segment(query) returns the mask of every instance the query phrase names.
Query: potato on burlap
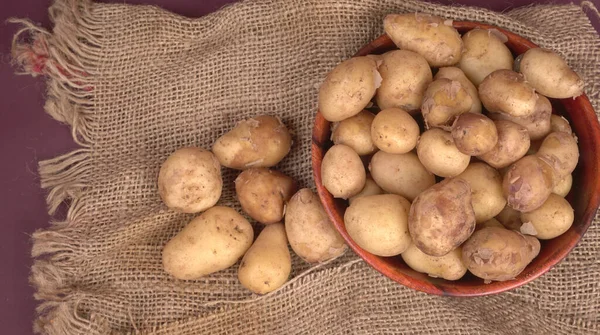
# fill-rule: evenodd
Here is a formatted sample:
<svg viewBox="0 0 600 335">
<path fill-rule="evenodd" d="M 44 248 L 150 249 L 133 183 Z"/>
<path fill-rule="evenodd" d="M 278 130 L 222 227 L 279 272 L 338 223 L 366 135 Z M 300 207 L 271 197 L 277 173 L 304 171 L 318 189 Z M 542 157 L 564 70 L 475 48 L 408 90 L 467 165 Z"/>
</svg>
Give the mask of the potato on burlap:
<svg viewBox="0 0 600 335">
<path fill-rule="evenodd" d="M 371 126 L 375 117 L 375 115 L 368 111 L 364 110 L 359 113 L 347 119 L 332 124 L 332 132 L 331 139 L 334 144 L 343 144 L 349 146 L 359 155 L 368 155 L 374 153 L 377 149 L 371 138 Z"/>
<path fill-rule="evenodd" d="M 522 74 L 509 70 L 497 70 L 488 75 L 481 83 L 478 88 L 479 96 L 484 107 L 491 113 L 504 113 L 516 117 L 526 117 L 534 113 L 538 98 L 538 96 L 533 88 L 525 80 Z"/>
<path fill-rule="evenodd" d="M 559 236 L 566 232 L 572 226 L 574 219 L 574 211 L 569 202 L 559 195 L 555 194 L 551 194 L 543 204 L 538 208 L 532 211 L 521 214 L 521 220 L 523 224 L 521 228 L 521 233 L 535 236 L 540 239 L 551 239 Z"/>
<path fill-rule="evenodd" d="M 418 140 L 420 132 L 419 126 L 410 114 L 399 108 L 387 108 L 379 112 L 375 117 L 372 124 L 370 133 L 373 143 L 381 150 L 389 153 L 400 154 L 406 153 L 414 149 Z"/>
<path fill-rule="evenodd" d="M 490 113 L 489 116 L 492 120 L 507 120 L 519 124 L 527 129 L 531 141 L 534 141 L 542 139 L 551 132 L 551 124 L 552 106 L 549 100 L 545 97 L 541 95 L 538 95 L 538 99 L 535 108 L 534 112 L 530 115 L 522 117 L 516 117 L 502 113 Z"/>
<path fill-rule="evenodd" d="M 464 44 L 464 52 L 459 64 L 460 68 L 475 86 L 479 86 L 482 81 L 491 73 L 497 70 L 503 69 L 510 70 L 513 66 L 513 57 L 511 52 L 505 44 L 507 37 L 496 29 L 473 29 L 463 35 L 462 39 Z"/>
<path fill-rule="evenodd" d="M 468 182 L 472 192 L 472 199 L 471 201 L 477 223 L 482 223 L 493 218 L 502 211 L 506 204 L 506 200 L 504 197 L 502 185 L 502 176 L 493 168 L 482 162 L 477 162 L 469 165 L 466 170 L 455 178 L 460 178 Z"/>
<path fill-rule="evenodd" d="M 334 197 L 339 198 L 347 199 L 359 193 L 364 187 L 366 180 L 366 172 L 363 164 L 358 154 L 349 147 L 345 145 L 333 145 L 325 154 L 321 163 L 321 176 L 323 185 Z"/>
<path fill-rule="evenodd" d="M 504 120 L 494 121 L 498 135 L 498 140 L 493 149 L 477 157 L 497 169 L 500 169 L 510 165 L 518 160 L 526 154 L 530 147 L 531 143 L 528 132 L 526 128 L 511 121 Z"/>
<path fill-rule="evenodd" d="M 366 180 L 365 185 L 361 191 L 357 194 L 350 198 L 349 197 L 349 202 L 350 204 L 356 199 L 360 197 L 365 196 L 383 194 L 384 192 L 382 188 L 373 180 L 372 176 L 368 175 Z"/>
<path fill-rule="evenodd" d="M 534 210 L 541 206 L 552 192 L 553 186 L 554 171 L 551 167 L 538 157 L 534 155 L 530 155 L 522 158 L 511 166 L 506 173 L 503 180 L 503 186 L 504 194 L 507 199 L 507 205 L 520 212 L 526 212 Z"/>
<path fill-rule="evenodd" d="M 437 176 L 446 177 L 453 177 L 463 172 L 469 164 L 471 157 L 459 151 L 454 142 L 451 133 L 438 128 L 433 128 L 424 132 L 419 140 L 417 147 L 417 154 L 420 161 L 426 169 Z"/>
<path fill-rule="evenodd" d="M 195 213 L 203 211 L 215 205 L 221 196 L 223 184 L 221 174 L 221 167 L 216 157 L 210 151 L 195 147 L 185 147 L 177 150 L 168 157 L 161 167 L 158 177 L 158 186 L 159 194 L 164 203 L 170 208 L 183 213 Z"/>
<path fill-rule="evenodd" d="M 461 248 L 459 247 L 445 255 L 440 257 L 431 256 L 424 253 L 412 243 L 410 247 L 401 254 L 402 258 L 409 267 L 418 272 L 425 273 L 434 278 L 442 278 L 448 280 L 457 280 L 464 276 L 467 270 L 461 259 Z"/>
<path fill-rule="evenodd" d="M 425 92 L 421 109 L 424 121 L 427 128 L 438 127 L 445 130 L 449 130 L 458 116 L 469 111 L 472 105 L 472 99 L 464 87 L 457 81 L 442 78 L 434 81 L 428 86 Z"/>
<path fill-rule="evenodd" d="M 473 113 L 482 113 L 482 105 L 478 95 L 478 91 L 474 84 L 469 80 L 465 74 L 460 68 L 456 67 L 443 67 L 438 69 L 438 71 L 432 80 L 435 80 L 443 78 L 459 82 L 463 88 L 467 91 L 472 100 L 472 105 L 468 112 Z"/>
<path fill-rule="evenodd" d="M 493 121 L 484 115 L 471 113 L 464 113 L 457 118 L 452 128 L 451 135 L 458 150 L 466 155 L 477 156 L 490 151 L 495 147 L 498 141 L 498 135 L 496 126 Z"/>
</svg>

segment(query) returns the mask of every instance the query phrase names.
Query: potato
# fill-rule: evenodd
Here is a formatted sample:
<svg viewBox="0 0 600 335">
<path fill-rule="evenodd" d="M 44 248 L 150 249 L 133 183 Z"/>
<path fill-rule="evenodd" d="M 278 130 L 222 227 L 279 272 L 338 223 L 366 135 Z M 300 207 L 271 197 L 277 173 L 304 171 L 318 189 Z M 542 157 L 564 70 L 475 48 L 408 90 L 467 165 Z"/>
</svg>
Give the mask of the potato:
<svg viewBox="0 0 600 335">
<path fill-rule="evenodd" d="M 349 147 L 345 145 L 334 145 L 325 154 L 321 164 L 321 170 L 322 184 L 334 197 L 339 198 L 347 199 L 359 193 L 364 187 L 366 179 L 366 172 L 362 162 L 358 154 Z"/>
<path fill-rule="evenodd" d="M 492 218 L 492 219 L 485 221 L 481 223 L 477 224 L 475 231 L 488 227 L 492 227 L 505 228 L 496 218 Z"/>
<path fill-rule="evenodd" d="M 551 239 L 559 236 L 566 232 L 572 226 L 574 219 L 574 211 L 569 202 L 559 195 L 555 194 L 551 194 L 541 207 L 529 212 L 521 214 L 521 220 L 524 224 L 521 228 L 521 233 L 526 233 L 522 228 L 529 226 L 528 234 L 533 235 L 540 239 Z"/>
<path fill-rule="evenodd" d="M 460 178 L 468 182 L 472 192 L 472 199 L 471 201 L 477 223 L 481 223 L 493 218 L 501 212 L 506 205 L 507 201 L 504 197 L 502 184 L 503 180 L 499 172 L 485 163 L 477 162 L 469 165 L 466 170 L 456 177 Z"/>
<path fill-rule="evenodd" d="M 487 282 L 494 281 L 504 281 L 513 279 L 522 272 L 525 268 L 539 253 L 541 247 L 539 242 L 536 237 L 522 235 L 518 232 L 496 227 L 489 227 L 476 231 L 465 243 L 462 248 L 462 260 L 470 272 L 476 276 L 483 279 Z"/>
<path fill-rule="evenodd" d="M 530 146 L 530 141 L 527 129 L 526 128 L 511 121 L 504 120 L 494 121 L 498 135 L 498 140 L 493 149 L 477 157 L 497 169 L 505 167 L 513 163 L 518 160 L 526 154 Z"/>
<path fill-rule="evenodd" d="M 254 219 L 264 224 L 270 224 L 280 222 L 283 218 L 285 211 L 285 204 L 297 190 L 296 182 L 291 178 L 280 172 L 263 168 L 252 168 L 242 172 L 235 180 L 236 195 L 244 212 Z"/>
<path fill-rule="evenodd" d="M 418 195 L 412 204 L 409 215 L 409 231 L 413 241 L 418 248 L 427 255 L 439 257 L 444 256 L 461 245 L 473 233 L 476 224 L 474 211 L 471 202 L 472 197 L 470 186 L 465 180 L 458 178 L 451 178 L 434 185 Z"/>
<path fill-rule="evenodd" d="M 471 107 L 468 112 L 473 113 L 482 113 L 482 107 L 481 102 L 478 95 L 478 91 L 474 84 L 469 80 L 461 69 L 457 67 L 441 67 L 433 78 L 435 80 L 445 78 L 454 81 L 458 81 L 461 85 L 467 92 L 472 99 L 472 103 Z"/>
<path fill-rule="evenodd" d="M 542 205 L 551 193 L 553 186 L 553 181 L 554 173 L 549 165 L 536 156 L 525 156 L 511 166 L 504 176 L 503 185 L 504 193 L 507 199 L 507 204 L 514 209 L 521 212 L 528 212 L 536 209 Z"/>
<path fill-rule="evenodd" d="M 318 196 L 309 189 L 305 188 L 298 191 L 289 201 L 285 218 L 285 228 L 290 245 L 296 254 L 304 260 L 310 263 L 315 263 L 322 262 L 336 257 L 344 253 L 347 247 L 343 239 L 331 222 L 320 201 Z"/>
<path fill-rule="evenodd" d="M 504 113 L 516 117 L 526 117 L 534 113 L 538 98 L 538 96 L 535 91 L 525 80 L 522 74 L 509 70 L 497 70 L 488 75 L 481 83 L 478 88 L 479 96 L 484 107 L 491 113 Z"/>
<path fill-rule="evenodd" d="M 458 82 L 443 78 L 434 81 L 429 85 L 424 95 L 423 104 L 421 110 L 425 124 L 427 128 L 434 127 L 438 127 L 449 130 L 458 116 L 469 111 L 472 105 L 472 99 L 464 87 Z"/>
<path fill-rule="evenodd" d="M 377 62 L 373 58 L 365 57 L 354 57 L 344 61 L 335 67 L 327 76 L 319 90 L 318 99 L 318 108 L 325 119 L 332 122 L 344 120 L 361 112 L 370 102 L 381 82 L 381 77 L 377 69 Z"/>
<path fill-rule="evenodd" d="M 570 191 L 572 186 L 572 180 L 573 182 L 572 175 L 570 174 L 558 181 L 554 186 L 552 190 L 552 193 L 556 194 L 562 197 L 566 197 Z"/>
<path fill-rule="evenodd" d="M 562 99 L 580 96 L 583 92 L 584 82 L 568 65 L 564 59 L 552 50 L 540 48 L 531 48 L 523 54 L 519 64 L 519 70 L 525 77 L 528 83 L 540 93 L 550 98 Z"/>
<path fill-rule="evenodd" d="M 459 64 L 460 68 L 475 86 L 479 86 L 482 81 L 491 73 L 497 70 L 503 69 L 510 70 L 513 66 L 513 57 L 509 49 L 504 44 L 507 40 L 506 36 L 496 30 L 473 29 L 463 35 L 464 52 Z"/>
<path fill-rule="evenodd" d="M 395 256 L 405 251 L 411 245 L 411 238 L 408 231 L 408 214 L 406 210 L 405 203 L 408 201 L 399 195 L 391 194 L 385 194 L 381 195 L 375 195 L 358 198 L 347 208 L 344 217 L 344 221 L 346 229 L 351 238 L 363 249 L 375 255 L 386 257 Z"/>
<path fill-rule="evenodd" d="M 522 213 L 514 209 L 507 205 L 496 217 L 496 218 L 506 229 L 515 230 L 519 231 L 522 224 L 520 217 Z"/>
<path fill-rule="evenodd" d="M 371 127 L 370 133 L 372 138 L 372 142 L 381 150 L 390 153 L 400 154 L 409 152 L 415 148 L 419 137 L 420 131 L 419 126 L 415 120 L 405 111 L 399 108 L 389 108 L 381 111 L 376 115 Z"/>
<path fill-rule="evenodd" d="M 547 135 L 550 133 L 551 127 L 551 123 L 552 107 L 550 102 L 546 97 L 539 95 L 536 105 L 535 110 L 531 115 L 523 117 L 516 117 L 501 113 L 490 113 L 489 117 L 494 120 L 506 120 L 514 122 L 526 128 L 528 132 L 531 141 L 543 139 Z"/>
<path fill-rule="evenodd" d="M 416 112 L 420 109 L 423 99 L 423 95 L 427 87 L 432 80 L 432 75 L 431 70 L 426 60 L 420 55 L 414 52 L 406 50 L 394 50 L 384 54 L 382 63 L 379 67 L 379 72 L 382 78 L 381 86 L 377 89 L 376 96 L 376 102 L 380 109 L 385 109 L 395 107 L 403 109 L 412 113 Z"/>
<path fill-rule="evenodd" d="M 413 243 L 409 248 L 402 253 L 402 258 L 409 267 L 418 272 L 425 273 L 434 278 L 442 278 L 448 280 L 458 280 L 466 273 L 467 269 L 462 262 L 461 255 L 461 249 L 460 247 L 441 257 L 436 257 L 428 255 L 419 250 Z"/>
<path fill-rule="evenodd" d="M 375 115 L 368 111 L 364 110 L 356 115 L 342 121 L 335 123 L 333 122 L 331 139 L 334 144 L 343 144 L 348 146 L 354 150 L 358 155 L 368 155 L 374 153 L 377 149 L 371 138 L 371 126 L 375 117 Z"/>
<path fill-rule="evenodd" d="M 552 114 L 550 122 L 551 122 L 551 132 L 565 132 L 569 134 L 572 134 L 572 130 L 569 123 L 564 117 L 557 115 Z"/>
<path fill-rule="evenodd" d="M 291 271 L 291 257 L 287 245 L 287 239 L 284 225 L 280 223 L 276 223 L 265 227 L 261 232 L 254 243 L 245 254 L 240 264 L 238 271 L 238 278 L 242 286 L 255 293 L 260 294 L 265 294 L 273 291 L 281 287 L 289 278 Z"/>
<path fill-rule="evenodd" d="M 556 173 L 557 182 L 573 172 L 579 160 L 579 151 L 576 139 L 571 135 L 565 132 L 552 132 L 545 138 L 536 154 L 538 156 L 552 167 Z"/>
<path fill-rule="evenodd" d="M 464 154 L 474 156 L 480 155 L 490 151 L 495 147 L 498 141 L 498 134 L 496 126 L 492 120 L 481 114 L 466 113 L 459 116 L 456 120 L 452 129 L 451 134 L 457 149 Z"/>
<path fill-rule="evenodd" d="M 422 134 L 417 147 L 417 154 L 419 159 L 427 170 L 438 176 L 445 177 L 453 177 L 463 172 L 467 167 L 470 161 L 470 156 L 459 151 L 454 142 L 450 133 L 438 128 L 433 128 L 426 131 Z"/>
<path fill-rule="evenodd" d="M 383 189 L 378 185 L 377 184 L 370 175 L 368 175 L 366 180 L 365 185 L 361 191 L 357 194 L 350 198 L 349 197 L 349 202 L 350 204 L 357 198 L 365 196 L 382 194 L 384 193 Z"/>
<path fill-rule="evenodd" d="M 287 128 L 277 117 L 266 115 L 260 115 L 238 123 L 233 129 L 216 140 L 212 147 L 212 151 L 223 166 L 235 169 L 242 170 L 252 167 L 271 167 L 277 164 L 287 155 L 290 150 L 292 142 L 291 136 Z"/>
<path fill-rule="evenodd" d="M 369 169 L 372 177 L 377 184 L 386 192 L 400 195 L 411 201 L 420 193 L 435 183 L 435 176 L 424 167 L 415 153 L 411 152 L 404 154 L 390 154 L 379 150 L 372 158 L 369 165 Z"/>
<path fill-rule="evenodd" d="M 399 49 L 414 51 L 423 56 L 432 67 L 437 67 L 454 65 L 460 60 L 463 47 L 461 38 L 457 30 L 452 27 L 452 21 L 428 14 L 416 13 L 409 14 L 389 14 L 384 19 L 384 29 L 386 33 Z"/>
<path fill-rule="evenodd" d="M 221 173 L 221 167 L 218 160 L 210 151 L 195 147 L 185 147 L 177 150 L 169 156 L 161 166 L 158 178 L 158 185 L 159 195 L 167 207 L 174 210 L 185 213 L 194 213 L 203 211 L 215 205 L 218 201 L 221 195 L 223 183 Z"/>
<path fill-rule="evenodd" d="M 166 272 L 179 279 L 190 280 L 197 279 L 209 274 L 229 268 L 237 262 L 251 246 L 254 236 L 252 227 L 249 222 L 232 208 L 220 206 L 216 206 L 207 210 L 193 220 L 165 245 L 162 255 L 163 266 Z"/>
</svg>

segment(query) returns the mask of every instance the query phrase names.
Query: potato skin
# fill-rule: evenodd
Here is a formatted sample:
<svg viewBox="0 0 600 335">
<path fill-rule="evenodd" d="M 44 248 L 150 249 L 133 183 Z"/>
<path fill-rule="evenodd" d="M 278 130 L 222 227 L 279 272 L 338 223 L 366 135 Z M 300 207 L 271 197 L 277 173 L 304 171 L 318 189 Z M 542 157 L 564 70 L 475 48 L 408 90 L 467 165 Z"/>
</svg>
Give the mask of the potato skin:
<svg viewBox="0 0 600 335">
<path fill-rule="evenodd" d="M 461 85 L 466 91 L 472 99 L 472 103 L 471 107 L 468 112 L 473 113 L 482 113 L 482 105 L 478 95 L 478 91 L 474 84 L 469 80 L 461 69 L 457 67 L 443 67 L 438 69 L 438 71 L 432 80 L 435 80 L 445 78 L 454 81 L 458 81 Z"/>
<path fill-rule="evenodd" d="M 536 237 L 543 240 L 555 238 L 566 232 L 571 226 L 574 220 L 574 211 L 569 202 L 559 195 L 555 194 L 551 194 L 541 207 L 526 213 L 521 213 L 521 220 L 524 225 L 527 224 L 533 226 Z"/>
<path fill-rule="evenodd" d="M 520 217 L 522 213 L 514 209 L 507 205 L 496 217 L 496 218 L 506 229 L 515 230 L 519 231 L 522 224 Z"/>
<path fill-rule="evenodd" d="M 432 277 L 441 278 L 448 280 L 458 280 L 466 273 L 467 269 L 462 262 L 461 255 L 461 249 L 460 247 L 441 257 L 436 257 L 428 255 L 419 250 L 413 243 L 409 248 L 402 253 L 402 258 L 409 267 L 418 272 L 425 273 Z"/>
<path fill-rule="evenodd" d="M 564 99 L 581 95 L 583 91 L 584 82 L 568 65 L 564 59 L 552 50 L 540 48 L 531 48 L 524 53 L 520 61 L 519 70 L 525 77 L 528 82 L 535 90 L 544 95 L 551 98 Z"/>
<path fill-rule="evenodd" d="M 177 150 L 169 156 L 161 166 L 158 178 L 158 185 L 159 195 L 167 207 L 174 210 L 185 213 L 195 213 L 203 211 L 215 205 L 221 196 L 223 183 L 221 173 L 221 167 L 218 160 L 210 151 L 195 147 L 186 147 Z"/>
<path fill-rule="evenodd" d="M 503 69 L 510 70 L 513 66 L 513 57 L 509 49 L 499 37 L 503 37 L 490 30 L 478 29 L 474 29 L 464 34 L 462 38 L 465 50 L 459 64 L 460 68 L 475 86 L 479 86 L 486 76 L 497 70 Z"/>
<path fill-rule="evenodd" d="M 370 175 L 368 175 L 366 180 L 365 185 L 361 191 L 357 194 L 350 198 L 349 197 L 349 202 L 350 204 L 356 199 L 360 197 L 365 196 L 383 194 L 384 192 L 382 188 L 378 185 L 377 184 Z"/>
<path fill-rule="evenodd" d="M 552 193 L 556 194 L 562 197 L 566 197 L 570 191 L 572 186 L 572 174 L 568 175 L 557 182 L 555 184 L 553 188 Z"/>
<path fill-rule="evenodd" d="M 317 195 L 313 193 L 310 189 L 305 188 L 300 190 L 292 197 L 288 203 L 285 219 L 285 228 L 290 245 L 296 254 L 304 260 L 310 263 L 319 263 L 336 257 L 344 253 L 347 247 L 343 239 L 332 224 Z"/>
<path fill-rule="evenodd" d="M 498 142 L 498 134 L 496 126 L 492 120 L 481 114 L 466 113 L 459 116 L 456 120 L 452 129 L 451 134 L 455 144 L 458 150 L 466 155 L 475 156 L 481 155 L 492 150 Z"/>
<path fill-rule="evenodd" d="M 349 147 L 345 145 L 334 145 L 325 154 L 321 164 L 321 170 L 322 184 L 334 197 L 339 198 L 347 199 L 359 193 L 365 185 L 366 179 L 366 172 L 362 162 L 358 154 Z"/>
<path fill-rule="evenodd" d="M 364 110 L 356 115 L 349 118 L 333 124 L 331 139 L 334 144 L 343 144 L 349 146 L 359 155 L 368 155 L 374 153 L 377 149 L 371 138 L 371 126 L 376 115 L 368 111 Z"/>
<path fill-rule="evenodd" d="M 571 135 L 565 132 L 552 132 L 545 138 L 536 154 L 540 158 L 554 169 L 557 182 L 568 175 L 572 173 L 575 169 L 579 159 L 579 151 L 576 139 Z"/>
<path fill-rule="evenodd" d="M 481 83 L 478 88 L 479 96 L 484 107 L 491 113 L 504 113 L 516 117 L 525 117 L 534 113 L 538 97 L 534 90 L 525 80 L 522 74 L 509 70 L 497 70 L 488 75 Z"/>
<path fill-rule="evenodd" d="M 420 131 L 418 124 L 409 113 L 399 108 L 389 108 L 381 111 L 376 115 L 371 126 L 371 132 L 372 142 L 381 150 L 389 153 L 400 154 L 406 153 L 414 149 L 417 143 L 419 137 Z"/>
<path fill-rule="evenodd" d="M 494 120 L 507 120 L 518 124 L 526 128 L 528 132 L 531 141 L 540 140 L 550 133 L 551 129 L 551 123 L 552 107 L 550 102 L 546 97 L 539 95 L 536 105 L 535 110 L 531 115 L 523 117 L 515 117 L 507 114 L 499 113 L 490 113 L 490 118 Z"/>
<path fill-rule="evenodd" d="M 272 167 L 281 161 L 289 152 L 291 147 L 292 141 L 291 135 L 286 127 L 277 117 L 266 115 L 260 115 L 246 120 L 239 123 L 231 130 L 216 140 L 212 147 L 212 151 L 223 166 L 235 169 L 242 170 L 253 167 Z"/>
<path fill-rule="evenodd" d="M 486 164 L 481 162 L 477 162 L 469 165 L 466 170 L 456 177 L 462 179 L 468 182 L 472 192 L 472 199 L 471 201 L 477 223 L 482 223 L 493 218 L 501 212 L 506 205 L 507 201 L 504 197 L 503 190 L 503 182 L 502 177 L 498 171 Z"/>
<path fill-rule="evenodd" d="M 531 144 L 528 132 L 526 128 L 511 121 L 504 120 L 494 121 L 498 135 L 498 140 L 493 149 L 477 157 L 497 169 L 503 168 L 515 162 L 525 155 L 529 149 Z"/>
<path fill-rule="evenodd" d="M 475 231 L 488 227 L 492 227 L 505 228 L 503 224 L 499 222 L 496 218 L 492 218 L 492 219 L 485 221 L 481 223 L 477 224 Z"/>
<path fill-rule="evenodd" d="M 464 87 L 457 81 L 442 78 L 434 81 L 430 84 L 425 92 L 421 111 L 427 128 L 438 127 L 445 130 L 449 130 L 458 116 L 469 111 L 472 105 L 472 99 Z"/>
<path fill-rule="evenodd" d="M 551 132 L 565 132 L 569 134 L 572 134 L 572 129 L 569 123 L 564 117 L 557 115 L 552 114 L 550 122 L 551 122 Z"/>
<path fill-rule="evenodd" d="M 297 190 L 297 184 L 292 178 L 280 172 L 264 168 L 251 168 L 242 172 L 235 180 L 236 196 L 240 203 L 243 210 L 252 218 L 264 224 L 270 224 L 279 222 L 283 219 L 285 204 Z"/>
<path fill-rule="evenodd" d="M 463 172 L 469 164 L 470 160 L 470 156 L 463 153 L 458 150 L 450 133 L 438 128 L 432 128 L 422 134 L 417 147 L 417 154 L 419 159 L 427 170 L 438 176 L 445 177 L 453 177 Z"/>
<path fill-rule="evenodd" d="M 216 206 L 207 210 L 193 220 L 165 245 L 162 255 L 163 265 L 166 272 L 179 279 L 188 280 L 198 279 L 204 276 L 230 267 L 238 261 L 251 246 L 254 236 L 252 227 L 247 220 L 231 207 Z"/>
<path fill-rule="evenodd" d="M 549 165 L 536 156 L 532 155 L 523 157 L 509 168 L 504 177 L 503 184 L 504 193 L 507 199 L 507 204 L 514 209 L 521 212 L 528 212 L 536 209 L 542 205 L 551 193 L 553 186 L 554 173 Z"/>
</svg>

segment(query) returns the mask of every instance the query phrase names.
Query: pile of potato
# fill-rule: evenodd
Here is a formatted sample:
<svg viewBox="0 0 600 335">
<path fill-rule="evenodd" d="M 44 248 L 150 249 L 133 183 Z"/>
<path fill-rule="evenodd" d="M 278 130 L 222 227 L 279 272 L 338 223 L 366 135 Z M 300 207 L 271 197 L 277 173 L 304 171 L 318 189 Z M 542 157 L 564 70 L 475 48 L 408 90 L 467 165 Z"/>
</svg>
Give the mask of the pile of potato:
<svg viewBox="0 0 600 335">
<path fill-rule="evenodd" d="M 582 94 L 583 82 L 559 55 L 549 49 L 531 49 L 515 59 L 506 45 L 507 37 L 497 30 L 474 29 L 461 36 L 449 21 L 428 14 L 387 15 L 384 20 L 384 30 L 399 49 L 376 55 L 351 58 L 341 63 L 328 74 L 319 91 L 319 109 L 324 118 L 332 122 L 332 145 L 322 160 L 322 184 L 333 196 L 350 200 L 343 219 L 348 233 L 359 246 L 373 254 L 387 257 L 401 255 L 407 265 L 417 271 L 449 280 L 458 280 L 468 271 L 488 282 L 514 279 L 540 252 L 540 239 L 553 239 L 568 230 L 574 219 L 573 208 L 564 198 L 571 188 L 572 175 L 579 158 L 577 140 L 566 119 L 552 114 L 552 106 L 548 98 L 571 98 Z"/>
<path fill-rule="evenodd" d="M 340 256 L 346 249 L 346 245 L 331 223 L 317 196 L 309 189 L 298 189 L 296 182 L 289 176 L 269 168 L 280 162 L 290 151 L 292 140 L 290 133 L 284 124 L 275 116 L 261 115 L 241 122 L 215 142 L 211 151 L 196 147 L 181 148 L 169 156 L 161 166 L 158 179 L 159 194 L 168 208 L 185 213 L 202 213 L 194 219 L 165 245 L 162 255 L 164 270 L 178 279 L 193 280 L 230 267 L 242 258 L 238 271 L 238 277 L 241 284 L 254 293 L 263 294 L 273 291 L 282 286 L 290 276 L 292 264 L 287 242 L 298 256 L 310 263 L 322 262 Z M 244 212 L 253 219 L 265 225 L 255 240 L 253 227 L 248 220 L 233 208 L 216 205 L 220 198 L 223 186 L 221 166 L 242 171 L 235 180 L 236 195 Z"/>
</svg>

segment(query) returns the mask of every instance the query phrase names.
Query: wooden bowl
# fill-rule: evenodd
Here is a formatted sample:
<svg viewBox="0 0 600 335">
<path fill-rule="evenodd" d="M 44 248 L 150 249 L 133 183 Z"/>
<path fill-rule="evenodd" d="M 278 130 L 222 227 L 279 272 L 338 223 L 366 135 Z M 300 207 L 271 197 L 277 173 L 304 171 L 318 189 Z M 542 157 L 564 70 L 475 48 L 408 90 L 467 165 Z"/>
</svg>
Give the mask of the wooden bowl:
<svg viewBox="0 0 600 335">
<path fill-rule="evenodd" d="M 600 126 L 596 115 L 586 95 L 582 95 L 574 99 L 551 99 L 553 106 L 553 113 L 566 116 L 579 139 L 580 161 L 573 175 L 573 188 L 567 198 L 575 210 L 575 220 L 571 228 L 564 234 L 554 239 L 541 242 L 542 246 L 540 253 L 515 280 L 485 284 L 482 280 L 468 273 L 459 281 L 449 281 L 432 277 L 412 270 L 405 264 L 400 256 L 392 257 L 382 257 L 371 254 L 358 246 L 347 233 L 343 220 L 343 216 L 348 203 L 341 199 L 336 199 L 324 188 L 321 178 L 321 164 L 324 154 L 332 144 L 330 140 L 330 122 L 324 119 L 320 112 L 317 112 L 312 137 L 312 162 L 314 178 L 320 199 L 332 222 L 350 247 L 373 268 L 395 281 L 410 288 L 435 295 L 460 296 L 480 296 L 494 294 L 509 290 L 527 283 L 542 275 L 563 259 L 577 244 L 592 222 L 600 202 Z M 488 25 L 474 22 L 453 22 L 454 27 L 462 34 L 474 28 L 497 29 L 508 37 L 507 45 L 516 56 L 537 45 L 526 39 L 503 29 Z M 392 41 L 384 34 L 357 52 L 356 56 L 371 54 L 380 54 L 396 48 Z"/>
</svg>

